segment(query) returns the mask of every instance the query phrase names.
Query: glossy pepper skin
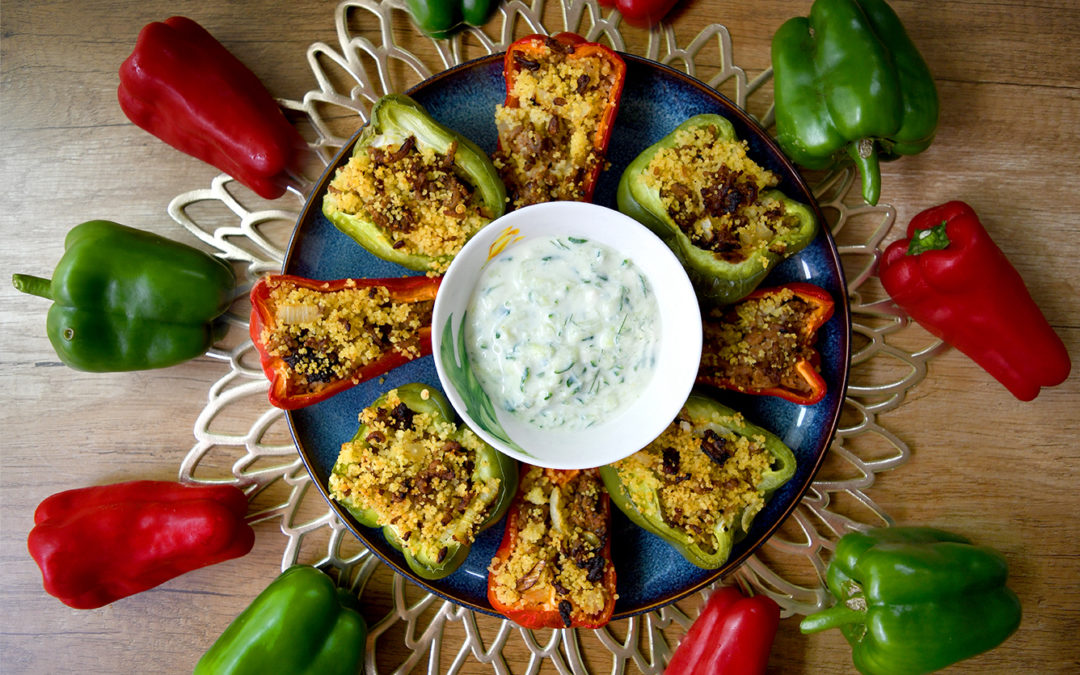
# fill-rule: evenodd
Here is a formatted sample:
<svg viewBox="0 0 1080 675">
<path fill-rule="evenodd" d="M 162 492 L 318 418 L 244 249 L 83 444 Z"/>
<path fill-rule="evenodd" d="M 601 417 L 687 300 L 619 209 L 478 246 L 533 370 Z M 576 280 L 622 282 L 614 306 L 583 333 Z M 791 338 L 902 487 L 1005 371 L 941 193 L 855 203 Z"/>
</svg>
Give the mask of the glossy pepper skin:
<svg viewBox="0 0 1080 675">
<path fill-rule="evenodd" d="M 703 569 L 718 569 L 728 560 L 734 543 L 748 532 L 752 522 L 753 514 L 743 514 L 727 527 L 722 520 L 717 522 L 713 535 L 715 546 L 713 550 L 704 550 L 692 534 L 665 521 L 657 508 L 651 508 L 635 498 L 635 494 L 645 496 L 653 506 L 660 500 L 655 490 L 647 491 L 633 488 L 614 464 L 600 467 L 600 475 L 615 506 L 638 526 L 660 537 L 674 548 L 689 562 Z M 696 432 L 702 432 L 706 429 L 726 429 L 738 436 L 763 439 L 767 449 L 773 456 L 773 467 L 763 474 L 757 488 L 767 496 L 787 482 L 795 474 L 796 458 L 790 449 L 774 434 L 747 421 L 732 409 L 701 393 L 695 391 L 688 399 L 675 424 L 685 418 Z"/>
<path fill-rule="evenodd" d="M 928 209 L 916 215 L 908 225 L 906 238 L 892 243 L 886 250 L 878 267 L 882 284 L 897 305 L 930 332 L 965 353 L 1022 401 L 1033 400 L 1044 386 L 1060 385 L 1070 374 L 1071 362 L 1066 348 L 1032 298 L 1018 272 L 989 235 L 970 206 L 957 200 Z"/>
<path fill-rule="evenodd" d="M 460 542 L 449 547 L 442 561 L 411 553 L 404 545 L 392 526 L 381 522 L 377 512 L 356 502 L 340 502 L 362 526 L 381 529 L 387 541 L 402 554 L 411 570 L 423 578 L 433 580 L 440 579 L 453 573 L 466 559 L 471 549 L 471 542 Z M 501 519 L 509 507 L 517 486 L 517 468 L 514 460 L 484 443 L 482 449 L 478 451 L 473 474 L 477 481 L 483 481 L 493 476 L 500 480 L 498 493 L 489 507 L 488 515 L 477 527 L 477 532 L 489 528 Z M 455 423 L 456 416 L 448 400 L 434 388 L 422 383 L 410 383 L 396 388 L 398 398 L 414 413 L 428 413 L 436 422 Z M 364 442 L 369 432 L 367 425 L 361 425 L 352 439 L 353 443 Z M 372 407 L 380 407 L 386 400 L 387 394 L 373 402 Z M 342 475 L 347 468 L 336 464 L 332 471 Z M 464 434 L 464 428 L 458 425 L 457 437 Z"/>
<path fill-rule="evenodd" d="M 807 386 L 806 392 L 781 385 L 774 387 L 757 389 L 743 386 L 726 377 L 720 377 L 707 369 L 703 362 L 697 378 L 697 383 L 754 395 L 776 396 L 800 405 L 811 405 L 820 401 L 826 394 L 826 384 L 818 369 L 820 355 L 815 349 L 811 358 L 798 361 L 794 368 Z M 753 301 L 788 289 L 813 308 L 802 327 L 805 335 L 812 341 L 817 332 L 833 315 L 836 304 L 827 291 L 813 284 L 795 282 L 776 287 L 758 289 L 739 302 Z M 705 353 L 719 349 L 719 345 L 710 344 L 706 339 L 704 346 Z M 710 320 L 706 319 L 706 334 Z"/>
<path fill-rule="evenodd" d="M 597 58 L 610 63 L 614 77 L 614 82 L 608 96 L 601 120 L 592 139 L 592 147 L 601 159 L 606 154 L 620 102 L 625 79 L 626 64 L 616 52 L 601 44 L 588 41 L 576 33 L 562 32 L 551 36 L 539 34 L 528 35 L 514 42 L 508 47 L 504 60 L 504 78 L 507 94 L 503 105 L 512 109 L 520 106 L 519 98 L 512 93 L 519 74 L 526 68 L 525 63 L 536 62 L 549 58 L 553 49 L 565 53 L 568 60 L 583 58 Z M 591 201 L 596 185 L 605 163 L 600 160 L 583 179 L 580 201 Z"/>
<path fill-rule="evenodd" d="M 119 103 L 125 114 L 132 122 L 177 149 L 217 167 L 268 200 L 280 197 L 286 189 L 287 173 L 306 144 L 254 73 L 241 62 L 200 25 L 188 18 L 176 16 L 161 22 L 150 23 L 141 30 L 132 54 L 120 66 Z"/>
<path fill-rule="evenodd" d="M 406 5 L 416 25 L 425 33 L 434 38 L 443 39 L 450 37 L 459 29 L 465 26 L 480 26 L 486 23 L 498 6 L 497 0 L 406 0 Z"/>
<path fill-rule="evenodd" d="M 666 675 L 716 675 L 724 673 L 743 675 L 763 675 L 766 671 L 770 652 L 779 623 L 780 609 L 776 602 L 762 594 L 746 598 L 737 588 L 728 586 L 716 589 L 710 595 L 700 614 L 678 645 L 665 671 Z"/>
<path fill-rule="evenodd" d="M 922 56 L 908 36 L 898 17 L 884 0 L 814 0 L 809 17 L 796 17 L 785 22 L 773 36 L 771 51 L 773 67 L 777 142 L 793 161 L 809 169 L 825 169 L 851 159 L 862 175 L 862 196 L 867 203 L 876 204 L 880 194 L 880 161 L 920 153 L 932 144 L 938 120 L 939 104 L 935 83 Z"/>
<path fill-rule="evenodd" d="M 662 20 L 680 0 L 599 0 L 601 6 L 611 7 L 619 11 L 625 21 L 630 25 L 641 28 L 649 28 Z"/>
<path fill-rule="evenodd" d="M 895 527 L 848 533 L 839 540 L 826 574 L 828 587 L 838 602 L 832 608 L 807 617 L 799 624 L 804 634 L 839 627 L 853 649 L 853 662 L 860 672 L 869 675 L 912 675 L 931 672 L 996 647 L 1018 628 L 1022 610 L 1017 596 L 1005 584 L 1008 572 L 1006 560 L 992 548 L 977 546 L 964 537 L 936 529 L 921 527 Z"/>
<path fill-rule="evenodd" d="M 510 605 L 500 601 L 496 591 L 494 572 L 490 572 L 487 596 L 493 609 L 520 626 L 530 629 L 557 628 L 599 628 L 607 624 L 613 615 L 617 597 L 616 588 L 616 569 L 610 553 L 611 539 L 611 520 L 610 499 L 601 488 L 599 492 L 599 515 L 606 524 L 606 535 L 601 543 L 599 553 L 604 562 L 600 583 L 607 601 L 601 610 L 590 616 L 575 612 L 567 614 L 565 619 L 555 595 L 541 599 L 522 596 L 520 602 Z M 520 543 L 522 520 L 519 516 L 525 497 L 525 481 L 521 481 L 520 486 L 508 513 L 503 537 L 489 568 L 490 571 L 506 562 Z M 572 489 L 575 480 L 581 479 L 600 482 L 596 469 L 576 470 L 562 470 L 543 468 L 543 472 L 555 486 Z M 551 551 L 551 559 L 557 559 L 559 551 Z M 529 471 L 529 467 L 522 465 L 521 472 Z"/>
<path fill-rule="evenodd" d="M 776 237 L 765 246 L 760 247 L 742 261 L 729 261 L 712 251 L 695 245 L 670 216 L 661 200 L 659 187 L 648 187 L 644 179 L 649 165 L 660 149 L 676 147 L 676 139 L 682 130 L 713 127 L 719 141 L 737 141 L 733 125 L 723 116 L 712 114 L 701 114 L 686 120 L 665 137 L 645 150 L 632 161 L 621 176 L 617 191 L 618 209 L 648 227 L 663 240 L 681 261 L 700 296 L 716 304 L 729 304 L 743 298 L 755 289 L 778 263 L 807 246 L 816 236 L 818 229 L 817 219 L 810 208 L 788 197 L 778 190 L 765 190 L 758 196 L 761 201 L 779 201 L 786 215 L 796 218 L 799 224 L 792 231 Z"/>
<path fill-rule="evenodd" d="M 427 148 L 445 157 L 454 146 L 454 168 L 480 195 L 482 203 L 493 221 L 505 212 L 505 188 L 495 168 L 484 151 L 466 137 L 434 120 L 420 104 L 407 96 L 399 94 L 391 94 L 381 98 L 372 108 L 370 119 L 355 143 L 352 152 L 354 156 L 366 152 L 374 143 L 387 138 L 404 140 L 412 135 L 418 148 Z M 433 257 L 394 248 L 392 238 L 375 222 L 362 214 L 355 215 L 335 210 L 329 200 L 323 200 L 323 213 L 332 224 L 377 257 L 416 271 L 437 271 L 445 268 L 453 256 Z"/>
<path fill-rule="evenodd" d="M 282 573 L 232 622 L 198 662 L 194 670 L 195 675 L 253 675 L 267 673 L 287 673 L 291 675 L 356 675 L 362 668 L 367 630 L 356 596 L 337 586 L 331 578 L 314 567 L 296 564 Z"/>
<path fill-rule="evenodd" d="M 93 609 L 151 588 L 187 572 L 247 554 L 254 544 L 254 531 L 245 521 L 248 500 L 242 490 L 230 485 L 188 485 L 165 481 L 133 481 L 115 484 L 74 489 L 52 495 L 41 502 L 34 514 L 35 524 L 28 537 L 28 550 L 42 571 L 45 590 L 75 609 Z"/>
<path fill-rule="evenodd" d="M 55 269 L 51 280 L 29 275 L 15 274 L 12 283 L 21 291 L 53 300 L 47 319 L 47 334 L 58 356 L 67 365 L 78 370 L 101 372 L 141 370 L 171 366 L 204 354 L 215 339 L 215 320 L 227 310 L 233 299 L 236 281 L 232 268 L 222 260 L 194 248 L 150 233 L 108 221 L 94 220 L 75 226 L 65 237 L 65 251 Z"/>
<path fill-rule="evenodd" d="M 315 280 L 291 275 L 266 275 L 257 281 L 250 294 L 252 308 L 249 325 L 250 336 L 259 354 L 262 368 L 270 382 L 268 396 L 271 404 L 281 409 L 292 410 L 314 404 L 368 380 L 381 375 L 412 360 L 410 355 L 394 350 L 388 351 L 379 358 L 358 369 L 350 377 L 331 381 L 317 391 L 312 392 L 300 386 L 293 370 L 282 357 L 269 354 L 262 336 L 263 330 L 274 325 L 279 320 L 269 302 L 271 291 L 278 285 L 292 285 L 322 292 L 332 292 L 348 288 L 387 287 L 390 299 L 397 303 L 433 301 L 441 279 L 418 276 L 388 279 L 343 279 L 328 281 Z M 420 328 L 421 356 L 431 353 L 430 325 Z"/>
</svg>

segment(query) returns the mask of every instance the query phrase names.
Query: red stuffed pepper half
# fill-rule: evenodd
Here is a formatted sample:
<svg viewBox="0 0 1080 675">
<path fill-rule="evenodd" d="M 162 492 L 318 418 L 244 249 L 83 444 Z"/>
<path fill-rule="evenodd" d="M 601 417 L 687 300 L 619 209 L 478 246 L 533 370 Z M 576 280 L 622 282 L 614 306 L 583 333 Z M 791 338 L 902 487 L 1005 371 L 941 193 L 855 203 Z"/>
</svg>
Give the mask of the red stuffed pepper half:
<svg viewBox="0 0 1080 675">
<path fill-rule="evenodd" d="M 588 42 L 574 33 L 560 33 L 553 36 L 531 35 L 514 42 L 506 52 L 504 68 L 507 96 L 503 105 L 497 106 L 495 116 L 498 133 L 498 146 L 493 161 L 507 187 L 511 208 L 556 200 L 589 201 L 605 162 L 605 155 L 617 112 L 627 68 L 621 57 L 606 46 Z"/>
<path fill-rule="evenodd" d="M 611 516 L 610 501 L 597 470 L 558 470 L 522 465 L 518 492 L 509 510 L 504 537 L 489 568 L 488 599 L 495 610 L 524 628 L 595 628 L 605 625 L 613 614 L 616 597 L 616 574 L 610 551 Z"/>
<path fill-rule="evenodd" d="M 273 275 L 260 278 L 251 291 L 250 335 L 259 353 L 262 367 L 270 382 L 269 401 L 276 407 L 291 410 L 311 405 L 431 352 L 430 327 L 432 310 L 440 279 L 420 276 L 389 279 L 346 279 L 319 281 L 288 275 Z"/>
<path fill-rule="evenodd" d="M 777 287 L 759 289 L 735 304 L 711 310 L 703 323 L 704 338 L 702 359 L 697 379 L 698 383 L 751 394 L 777 396 L 798 404 L 809 405 L 816 403 L 826 395 L 826 384 L 818 370 L 820 355 L 814 347 L 818 330 L 833 316 L 835 302 L 825 290 L 811 284 L 796 282 Z"/>
</svg>

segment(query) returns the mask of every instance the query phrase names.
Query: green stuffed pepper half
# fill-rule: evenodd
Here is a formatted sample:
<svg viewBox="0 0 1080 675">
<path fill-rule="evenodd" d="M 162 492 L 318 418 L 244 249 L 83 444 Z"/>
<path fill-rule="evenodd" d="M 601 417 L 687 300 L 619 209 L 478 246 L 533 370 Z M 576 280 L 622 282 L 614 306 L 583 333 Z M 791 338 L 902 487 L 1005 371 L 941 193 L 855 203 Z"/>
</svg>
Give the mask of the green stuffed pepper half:
<svg viewBox="0 0 1080 675">
<path fill-rule="evenodd" d="M 337 170 L 323 199 L 322 210 L 329 221 L 376 256 L 412 270 L 443 274 L 454 256 L 474 233 L 505 212 L 505 187 L 487 155 L 472 141 L 433 120 L 422 106 L 405 95 L 391 94 L 380 99 L 372 109 L 371 118 L 356 141 L 349 161 Z"/>
<path fill-rule="evenodd" d="M 723 116 L 702 113 L 687 120 L 632 161 L 621 177 L 616 196 L 619 210 L 642 223 L 660 236 L 680 259 L 701 297 L 719 304 L 733 303 L 753 291 L 779 262 L 807 246 L 817 234 L 818 222 L 811 209 L 776 190 L 780 178 L 748 158 L 746 142 L 737 138 L 732 124 Z"/>
<path fill-rule="evenodd" d="M 455 423 L 452 409 L 443 395 L 428 385 L 413 383 L 389 391 L 359 414 L 360 426 L 352 440 L 343 444 L 329 480 L 330 495 L 365 527 L 381 528 L 390 545 L 401 551 L 409 567 L 424 579 L 438 579 L 449 575 L 463 563 L 477 534 L 502 519 L 518 486 L 516 462 L 488 445 L 466 427 Z"/>
<path fill-rule="evenodd" d="M 794 474 L 796 462 L 793 452 L 775 435 L 746 421 L 742 415 L 710 398 L 694 392 L 689 398 L 677 417 L 662 434 L 645 448 L 627 458 L 601 468 L 600 473 L 613 502 L 631 521 L 668 542 L 692 564 L 705 569 L 717 569 L 727 561 L 733 545 L 749 531 L 753 519 L 764 506 L 770 494 L 789 480 Z"/>
</svg>

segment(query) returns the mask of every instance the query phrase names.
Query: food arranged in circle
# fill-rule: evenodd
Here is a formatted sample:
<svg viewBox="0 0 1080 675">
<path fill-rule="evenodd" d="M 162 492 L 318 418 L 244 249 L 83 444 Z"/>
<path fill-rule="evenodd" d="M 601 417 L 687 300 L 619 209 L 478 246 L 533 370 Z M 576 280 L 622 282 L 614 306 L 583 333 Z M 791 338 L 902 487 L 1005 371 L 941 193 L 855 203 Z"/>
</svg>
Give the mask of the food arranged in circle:
<svg viewBox="0 0 1080 675">
<path fill-rule="evenodd" d="M 610 466 L 564 472 L 514 461 L 513 482 L 504 471 L 500 484 L 529 483 L 503 525 L 489 527 L 503 512 L 479 507 L 479 494 L 495 494 L 479 475 L 482 461 L 461 455 L 469 445 L 410 427 L 421 416 L 386 413 L 387 397 L 419 390 L 436 397 L 441 387 L 428 358 L 419 358 L 289 415 L 297 445 L 320 487 L 367 546 L 428 589 L 480 611 L 505 615 L 524 625 L 593 626 L 676 599 L 710 582 L 774 530 L 808 485 L 836 424 L 848 360 L 845 306 L 834 316 L 801 299 L 813 295 L 807 290 L 782 310 L 791 315 L 754 333 L 780 337 L 799 325 L 799 340 L 768 340 L 771 356 L 790 362 L 782 382 L 805 398 L 774 396 L 778 387 L 747 386 L 729 373 L 698 374 L 703 385 L 664 434 L 636 455 Z M 754 121 L 704 85 L 663 67 L 563 35 L 526 37 L 501 55 L 453 69 L 409 93 L 379 100 L 369 123 L 326 172 L 300 222 L 284 271 L 293 276 L 340 281 L 359 276 L 390 278 L 409 270 L 437 280 L 481 217 L 497 221 L 499 210 L 484 200 L 488 156 L 511 212 L 539 202 L 573 199 L 618 208 L 653 230 L 670 248 L 695 283 L 703 315 L 716 327 L 732 320 L 728 309 L 767 279 L 815 286 L 832 309 L 843 286 L 836 254 L 806 185 Z M 618 276 L 635 265 L 589 241 L 554 237 L 503 261 L 492 250 L 466 320 L 473 374 L 494 404 L 542 428 L 579 411 L 582 401 L 555 394 L 556 388 L 593 396 L 614 374 L 604 349 L 631 348 L 620 323 L 648 333 L 649 316 L 626 311 L 633 282 Z M 568 516 L 560 495 L 583 480 L 616 504 L 609 521 Z M 776 375 L 779 368 L 742 350 L 740 372 L 755 386 Z M 710 515 L 689 508 L 692 490 L 717 492 Z M 756 395 L 718 394 L 713 387 L 723 378 Z M 684 89 L 693 96 L 659 99 L 659 87 Z M 458 160 L 477 152 L 488 152 L 469 169 Z M 611 313 L 586 326 L 585 309 Z M 429 249 L 433 231 L 455 236 Z M 308 353 L 330 348 L 329 342 L 307 341 Z M 642 105 L 661 109 L 661 115 L 641 116 Z M 725 348 L 714 340 L 705 353 L 719 354 Z M 592 268 L 606 253 L 610 259 L 604 269 Z M 375 257 L 358 257 L 358 242 Z M 803 422 L 792 406 L 808 408 Z M 605 301 L 605 282 L 616 295 Z M 402 327 L 386 325 L 387 337 Z M 789 312 L 800 301 L 807 311 Z M 352 418 L 349 434 L 338 431 Z"/>
</svg>

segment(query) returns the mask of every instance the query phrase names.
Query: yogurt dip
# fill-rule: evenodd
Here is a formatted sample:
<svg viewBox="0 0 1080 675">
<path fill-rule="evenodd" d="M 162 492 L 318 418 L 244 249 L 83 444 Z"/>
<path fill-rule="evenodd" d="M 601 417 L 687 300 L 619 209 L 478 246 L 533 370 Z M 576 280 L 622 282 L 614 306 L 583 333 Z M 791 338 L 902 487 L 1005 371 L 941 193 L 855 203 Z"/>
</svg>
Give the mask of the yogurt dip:
<svg viewBox="0 0 1080 675">
<path fill-rule="evenodd" d="M 660 310 L 651 286 L 631 260 L 611 248 L 581 237 L 537 237 L 514 245 L 486 263 L 470 300 L 465 325 L 467 350 L 475 375 L 494 405 L 541 429 L 581 430 L 607 420 L 636 399 L 655 373 L 660 337 Z"/>
</svg>

